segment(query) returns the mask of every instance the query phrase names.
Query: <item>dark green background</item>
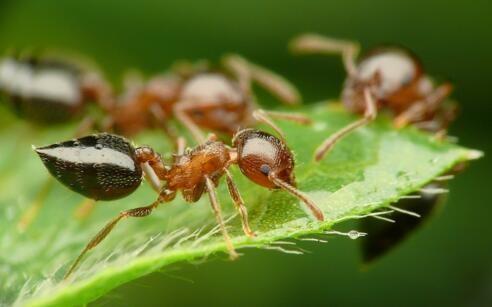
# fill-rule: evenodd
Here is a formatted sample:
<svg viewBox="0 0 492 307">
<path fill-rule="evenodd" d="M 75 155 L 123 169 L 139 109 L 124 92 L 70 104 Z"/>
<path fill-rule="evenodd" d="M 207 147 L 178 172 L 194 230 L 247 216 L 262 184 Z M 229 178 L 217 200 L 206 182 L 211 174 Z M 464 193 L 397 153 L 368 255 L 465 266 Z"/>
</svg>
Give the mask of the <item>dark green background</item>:
<svg viewBox="0 0 492 307">
<path fill-rule="evenodd" d="M 339 58 L 318 56 L 294 58 L 285 50 L 288 39 L 299 32 L 312 31 L 339 37 L 358 39 L 364 48 L 389 41 L 410 47 L 422 58 L 427 70 L 437 77 L 449 79 L 457 86 L 453 97 L 461 102 L 462 114 L 451 130 L 451 134 L 459 137 L 461 144 L 490 152 L 492 81 L 492 3 L 488 1 L 310 1 L 260 1 L 256 0 L 228 1 L 51 1 L 0 1 L 0 51 L 10 48 L 52 48 L 79 52 L 95 59 L 117 84 L 126 68 L 137 67 L 149 74 L 163 71 L 177 58 L 203 58 L 218 59 L 223 52 L 238 52 L 257 62 L 268 66 L 284 74 L 299 86 L 307 102 L 337 97 L 344 74 Z M 299 244 L 311 252 L 303 256 L 294 256 L 273 252 L 245 250 L 246 256 L 235 262 L 216 260 L 198 264 L 183 264 L 133 282 L 113 291 L 93 305 L 262 305 L 266 306 L 307 305 L 374 305 L 425 306 L 445 305 L 492 306 L 492 239 L 490 191 L 491 162 L 486 156 L 452 182 L 449 203 L 439 215 L 388 256 L 365 270 L 361 269 L 356 242 L 334 237 L 328 244 Z"/>
</svg>

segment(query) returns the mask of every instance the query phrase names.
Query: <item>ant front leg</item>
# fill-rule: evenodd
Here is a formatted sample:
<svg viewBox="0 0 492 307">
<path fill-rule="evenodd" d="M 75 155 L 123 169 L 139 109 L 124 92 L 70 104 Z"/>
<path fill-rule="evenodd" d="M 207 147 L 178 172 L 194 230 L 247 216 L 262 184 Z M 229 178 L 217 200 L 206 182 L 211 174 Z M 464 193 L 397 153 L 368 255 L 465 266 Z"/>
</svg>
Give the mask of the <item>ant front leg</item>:
<svg viewBox="0 0 492 307">
<path fill-rule="evenodd" d="M 316 34 L 303 34 L 293 39 L 289 44 L 290 48 L 294 53 L 305 54 L 312 54 L 316 53 L 327 54 L 341 54 L 346 71 L 351 76 L 355 76 L 357 72 L 357 68 L 355 59 L 359 51 L 359 47 L 358 43 L 349 41 L 335 39 Z"/>
<path fill-rule="evenodd" d="M 253 63 L 238 55 L 233 54 L 225 56 L 222 61 L 225 67 L 234 73 L 242 86 L 245 93 L 250 94 L 251 80 L 253 80 L 268 91 L 282 102 L 288 105 L 295 105 L 300 103 L 301 99 L 298 89 L 293 84 L 283 77 L 265 68 Z"/>
<path fill-rule="evenodd" d="M 216 219 L 221 231 L 225 241 L 227 249 L 229 253 L 231 259 L 235 259 L 239 256 L 235 250 L 230 237 L 227 230 L 223 219 L 219 202 L 216 193 L 216 189 L 215 185 L 211 179 L 207 176 L 205 176 L 205 182 L 209 197 L 210 203 L 214 212 Z"/>
<path fill-rule="evenodd" d="M 269 180 L 279 187 L 288 192 L 292 195 L 299 199 L 303 202 L 314 217 L 319 221 L 324 221 L 324 215 L 321 209 L 304 193 L 293 186 L 277 177 L 277 176 L 274 172 L 270 172 L 268 175 Z"/>
<path fill-rule="evenodd" d="M 225 168 L 225 172 L 229 193 L 241 217 L 242 223 L 242 227 L 245 234 L 250 237 L 256 236 L 249 226 L 249 222 L 247 209 L 234 181 L 232 176 L 229 170 Z"/>
<path fill-rule="evenodd" d="M 106 224 L 91 240 L 82 251 L 65 275 L 64 279 L 66 279 L 71 275 L 87 252 L 94 248 L 102 242 L 122 219 L 130 217 L 145 217 L 151 214 L 155 208 L 156 208 L 162 203 L 171 201 L 176 195 L 175 191 L 163 190 L 160 194 L 157 200 L 151 204 L 147 206 L 132 209 L 123 211 L 116 217 Z"/>
<path fill-rule="evenodd" d="M 402 128 L 410 123 L 417 122 L 427 113 L 435 113 L 439 108 L 446 97 L 448 97 L 452 90 L 452 85 L 449 83 L 445 83 L 435 89 L 422 100 L 414 102 L 408 109 L 400 114 L 394 119 L 394 123 L 397 128 Z"/>
<path fill-rule="evenodd" d="M 315 160 L 320 161 L 326 155 L 328 151 L 332 149 L 335 144 L 344 137 L 350 133 L 358 128 L 367 124 L 375 119 L 377 115 L 377 108 L 369 87 L 364 88 L 365 110 L 364 117 L 344 127 L 338 131 L 333 134 L 328 138 L 316 149 L 315 154 Z"/>
</svg>

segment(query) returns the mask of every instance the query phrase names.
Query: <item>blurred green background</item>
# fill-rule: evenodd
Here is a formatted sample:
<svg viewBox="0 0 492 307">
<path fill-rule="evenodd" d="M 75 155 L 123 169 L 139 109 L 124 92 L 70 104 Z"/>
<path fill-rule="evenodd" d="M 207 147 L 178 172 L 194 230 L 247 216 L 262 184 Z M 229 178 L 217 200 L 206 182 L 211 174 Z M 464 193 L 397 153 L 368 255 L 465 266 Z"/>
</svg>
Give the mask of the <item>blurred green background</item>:
<svg viewBox="0 0 492 307">
<path fill-rule="evenodd" d="M 236 52 L 286 75 L 300 87 L 306 102 L 337 97 L 345 74 L 338 58 L 317 56 L 298 58 L 288 55 L 285 44 L 293 35 L 308 31 L 357 40 L 366 48 L 382 43 L 391 42 L 409 47 L 420 56 L 427 70 L 437 77 L 450 80 L 457 86 L 453 96 L 461 103 L 462 113 L 449 133 L 458 137 L 463 145 L 491 152 L 492 80 L 492 2 L 484 0 L 470 2 L 458 1 L 283 1 L 242 0 L 238 1 L 93 1 L 9 1 L 3 0 L 0 4 L 0 51 L 10 48 L 52 48 L 82 53 L 96 60 L 116 85 L 127 68 L 137 67 L 147 74 L 163 71 L 176 59 L 217 59 L 225 52 Z M 308 252 L 304 257 L 264 251 L 244 250 L 245 256 L 234 262 L 218 260 L 176 266 L 120 287 L 94 303 L 95 306 L 110 305 L 224 305 L 251 306 L 328 305 L 332 306 L 365 305 L 433 306 L 437 305 L 492 306 L 492 205 L 487 192 L 490 188 L 491 160 L 486 156 L 452 182 L 449 200 L 444 210 L 385 258 L 362 270 L 357 242 L 335 237 L 327 244 L 298 243 Z"/>
</svg>

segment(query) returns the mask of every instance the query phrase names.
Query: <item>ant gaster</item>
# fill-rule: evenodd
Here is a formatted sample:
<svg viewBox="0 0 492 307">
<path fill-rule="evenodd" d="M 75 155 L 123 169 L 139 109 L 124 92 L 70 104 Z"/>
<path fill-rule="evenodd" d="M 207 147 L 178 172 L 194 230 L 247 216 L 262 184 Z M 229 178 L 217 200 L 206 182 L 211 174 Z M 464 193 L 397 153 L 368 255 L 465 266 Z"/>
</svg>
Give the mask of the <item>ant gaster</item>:
<svg viewBox="0 0 492 307">
<path fill-rule="evenodd" d="M 147 216 L 162 203 L 173 201 L 179 190 L 187 202 L 197 202 L 206 191 L 215 216 L 225 240 L 231 259 L 237 256 L 225 226 L 216 192 L 216 188 L 221 177 L 225 175 L 230 195 L 241 217 L 244 233 L 249 236 L 255 236 L 249 225 L 246 207 L 229 170 L 230 165 L 236 164 L 244 175 L 257 184 L 270 189 L 283 189 L 301 200 L 319 222 L 324 220 L 323 213 L 307 195 L 297 189 L 294 176 L 294 163 L 293 154 L 283 141 L 267 133 L 251 129 L 244 129 L 235 134 L 231 147 L 216 139 L 214 135 L 210 135 L 205 143 L 185 151 L 184 139 L 179 142 L 180 146 L 172 164 L 168 165 L 161 160 L 161 156 L 149 147 L 134 147 L 125 138 L 115 135 L 102 133 L 35 149 L 46 167 L 55 178 L 75 192 L 96 200 L 109 200 L 125 197 L 137 189 L 144 173 L 153 188 L 159 193 L 157 199 L 150 205 L 123 211 L 106 225 L 87 245 L 66 274 L 67 278 L 78 265 L 85 253 L 97 246 L 122 219 L 129 217 L 142 217 Z"/>
<path fill-rule="evenodd" d="M 17 114 L 35 123 L 48 124 L 68 121 L 82 113 L 84 105 L 90 102 L 96 102 L 108 113 L 113 107 L 113 96 L 112 91 L 101 75 L 94 70 L 90 70 L 80 63 L 67 60 L 61 57 L 37 56 L 11 56 L 0 59 L 0 93 L 6 101 L 10 103 Z"/>
<path fill-rule="evenodd" d="M 282 77 L 237 55 L 229 55 L 224 57 L 222 62 L 223 70 L 212 70 L 206 65 L 195 65 L 184 63 L 174 65 L 174 72 L 154 77 L 144 85 L 138 85 L 139 82 L 129 82 L 129 88 L 111 115 L 112 123 L 115 132 L 130 135 L 147 127 L 153 120 L 175 139 L 174 133 L 166 125 L 168 119 L 172 117 L 176 119 L 189 130 L 194 138 L 199 144 L 205 141 L 201 128 L 232 135 L 241 128 L 252 126 L 256 121 L 265 122 L 272 126 L 280 135 L 281 131 L 270 118 L 286 119 L 302 123 L 310 122 L 307 118 L 299 114 L 266 111 L 258 109 L 251 89 L 253 80 L 276 96 L 282 102 L 289 105 L 299 104 L 300 96 L 295 87 Z"/>
<path fill-rule="evenodd" d="M 357 43 L 329 38 L 314 34 L 304 34 L 294 39 L 290 46 L 295 53 L 320 53 L 325 54 L 340 53 L 348 75 L 345 81 L 341 97 L 343 103 L 348 110 L 355 113 L 363 114 L 363 118 L 356 121 L 339 130 L 324 141 L 318 148 L 315 153 L 316 160 L 320 161 L 336 142 L 359 127 L 367 124 L 376 118 L 378 110 L 384 107 L 392 111 L 395 117 L 394 122 L 397 128 L 412 124 L 421 129 L 434 132 L 443 132 L 454 118 L 456 111 L 455 106 L 447 106 L 442 103 L 452 90 L 451 84 L 446 82 L 436 88 L 430 77 L 426 75 L 420 62 L 417 57 L 407 50 L 402 48 L 391 46 L 377 48 L 369 52 L 356 63 L 359 47 Z"/>
</svg>

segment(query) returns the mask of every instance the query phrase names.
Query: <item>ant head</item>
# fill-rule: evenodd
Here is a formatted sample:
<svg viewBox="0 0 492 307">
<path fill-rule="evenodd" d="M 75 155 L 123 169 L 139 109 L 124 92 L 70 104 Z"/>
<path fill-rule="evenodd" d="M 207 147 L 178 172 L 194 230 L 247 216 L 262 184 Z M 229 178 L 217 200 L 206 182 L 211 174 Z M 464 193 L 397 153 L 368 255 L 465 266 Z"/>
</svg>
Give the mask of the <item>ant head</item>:
<svg viewBox="0 0 492 307">
<path fill-rule="evenodd" d="M 135 157 L 135 148 L 124 138 L 114 135 L 103 133 L 88 136 L 43 147 L 34 148 L 46 167 L 55 178 L 70 189 L 89 198 L 100 200 L 109 200 L 121 198 L 133 192 L 140 184 L 142 176 L 142 170 Z"/>
<path fill-rule="evenodd" d="M 295 186 L 294 167 L 294 161 L 292 153 L 288 147 L 280 140 L 274 136 L 264 132 L 252 129 L 245 129 L 238 132 L 233 139 L 233 145 L 237 150 L 237 163 L 242 173 L 255 183 L 268 188 L 279 188 L 271 179 L 274 177 L 292 186 Z"/>
</svg>

